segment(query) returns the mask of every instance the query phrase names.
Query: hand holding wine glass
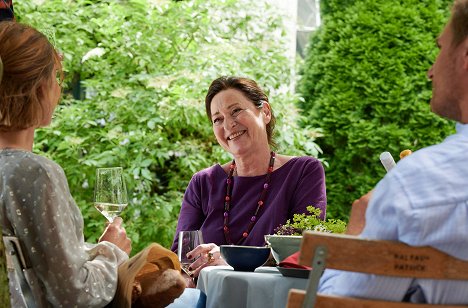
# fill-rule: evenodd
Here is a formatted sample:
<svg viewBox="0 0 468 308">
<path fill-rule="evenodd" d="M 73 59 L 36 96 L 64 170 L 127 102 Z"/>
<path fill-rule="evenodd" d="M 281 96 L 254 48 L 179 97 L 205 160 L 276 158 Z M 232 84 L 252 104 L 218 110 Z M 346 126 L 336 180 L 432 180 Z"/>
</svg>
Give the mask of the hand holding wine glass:
<svg viewBox="0 0 468 308">
<path fill-rule="evenodd" d="M 123 176 L 123 171 L 122 167 L 114 167 L 112 168 L 98 168 L 96 172 L 96 179 L 94 199 L 94 204 L 97 210 L 105 216 L 109 222 L 113 221 L 115 217 L 119 216 L 128 203 L 127 192 Z"/>
<path fill-rule="evenodd" d="M 106 241 L 112 243 L 129 255 L 132 249 L 131 241 L 128 237 L 125 229 L 122 225 L 122 218 L 116 217 L 113 222 L 108 224 L 104 232 L 99 239 L 99 242 Z"/>
<path fill-rule="evenodd" d="M 196 258 L 191 258 L 191 259 L 187 257 L 187 253 L 195 249 L 198 245 L 203 244 L 202 234 L 200 230 L 193 231 L 180 231 L 178 241 L 178 257 L 181 264 L 183 270 L 187 275 L 191 276 L 189 269 L 190 264 L 194 262 Z"/>
</svg>

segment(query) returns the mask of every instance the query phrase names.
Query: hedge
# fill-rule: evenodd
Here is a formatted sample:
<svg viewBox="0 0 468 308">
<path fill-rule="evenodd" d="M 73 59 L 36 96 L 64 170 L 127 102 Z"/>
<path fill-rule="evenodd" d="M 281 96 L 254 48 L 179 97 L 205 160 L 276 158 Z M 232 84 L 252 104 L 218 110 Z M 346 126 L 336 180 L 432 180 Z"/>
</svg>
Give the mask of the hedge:
<svg viewBox="0 0 468 308">
<path fill-rule="evenodd" d="M 311 37 L 298 88 L 303 99 L 299 105 L 306 111 L 304 124 L 322 128 L 324 137 L 318 141 L 330 166 L 326 169 L 329 206 L 328 213 L 331 217 L 346 219 L 352 201 L 373 188 L 386 172 L 378 160 L 382 151 L 390 151 L 396 160 L 400 151 L 404 149 L 416 150 L 439 142 L 454 130 L 454 125 L 430 112 L 431 83 L 425 75 L 438 53 L 435 40 L 447 19 L 450 1 L 446 0 L 421 1 L 417 0 L 366 0 L 346 1 L 342 7 L 340 1 L 328 0 L 325 5 L 323 24 Z"/>
</svg>

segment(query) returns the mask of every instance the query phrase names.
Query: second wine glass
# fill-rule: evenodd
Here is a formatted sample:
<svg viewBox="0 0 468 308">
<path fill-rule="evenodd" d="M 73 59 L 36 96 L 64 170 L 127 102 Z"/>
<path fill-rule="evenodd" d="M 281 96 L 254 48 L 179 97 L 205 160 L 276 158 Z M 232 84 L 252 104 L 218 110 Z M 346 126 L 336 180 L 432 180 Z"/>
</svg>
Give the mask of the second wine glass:
<svg viewBox="0 0 468 308">
<path fill-rule="evenodd" d="M 105 216 L 109 222 L 113 221 L 115 217 L 119 216 L 120 214 L 128 204 L 127 191 L 123 175 L 123 171 L 122 167 L 114 167 L 110 168 L 98 168 L 96 171 L 96 181 L 94 195 L 94 204 L 97 210 Z"/>
<path fill-rule="evenodd" d="M 195 230 L 193 231 L 180 231 L 178 241 L 178 257 L 181 264 L 182 268 L 186 273 L 190 275 L 188 268 L 192 262 L 193 262 L 199 257 L 196 257 L 189 259 L 186 254 L 191 251 L 199 245 L 204 243 L 203 242 L 202 234 L 200 230 Z"/>
</svg>

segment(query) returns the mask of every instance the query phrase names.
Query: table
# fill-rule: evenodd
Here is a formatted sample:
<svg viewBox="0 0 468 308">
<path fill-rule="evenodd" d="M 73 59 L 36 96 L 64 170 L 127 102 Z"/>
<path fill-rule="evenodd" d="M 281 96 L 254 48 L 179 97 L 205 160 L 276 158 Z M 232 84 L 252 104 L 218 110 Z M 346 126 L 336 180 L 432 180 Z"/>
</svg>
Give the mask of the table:
<svg viewBox="0 0 468 308">
<path fill-rule="evenodd" d="M 305 290 L 307 285 L 307 279 L 289 277 L 285 277 L 274 267 L 259 267 L 253 272 L 242 272 L 234 271 L 232 267 L 228 266 L 212 266 L 204 268 L 201 272 L 198 279 L 197 288 L 204 292 L 207 296 L 206 308 L 213 308 L 217 307 L 228 308 L 246 308 L 250 307 L 261 308 L 286 308 L 288 293 L 291 288 L 301 289 Z"/>
</svg>

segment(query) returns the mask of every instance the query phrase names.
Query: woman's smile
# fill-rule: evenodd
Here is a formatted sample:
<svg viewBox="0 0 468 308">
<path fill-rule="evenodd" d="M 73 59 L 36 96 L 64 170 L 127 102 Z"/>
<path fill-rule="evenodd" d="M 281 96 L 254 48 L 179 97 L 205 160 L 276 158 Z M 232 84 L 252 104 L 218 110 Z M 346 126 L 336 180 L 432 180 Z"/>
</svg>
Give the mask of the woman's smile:
<svg viewBox="0 0 468 308">
<path fill-rule="evenodd" d="M 247 131 L 245 130 L 241 130 L 243 131 L 239 131 L 234 133 L 229 136 L 228 136 L 227 140 L 230 141 L 236 139 L 242 135 Z"/>
</svg>

